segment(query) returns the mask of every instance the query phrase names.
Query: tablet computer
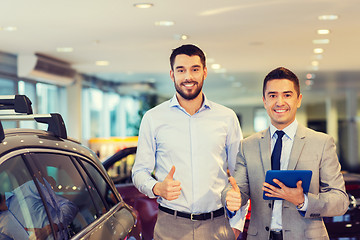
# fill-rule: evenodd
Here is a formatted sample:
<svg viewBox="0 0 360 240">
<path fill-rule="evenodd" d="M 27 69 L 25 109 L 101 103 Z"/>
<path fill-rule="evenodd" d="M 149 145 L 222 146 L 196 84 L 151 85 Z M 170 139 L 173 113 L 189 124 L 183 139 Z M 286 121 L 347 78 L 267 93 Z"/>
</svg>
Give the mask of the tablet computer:
<svg viewBox="0 0 360 240">
<path fill-rule="evenodd" d="M 310 181 L 311 183 L 312 171 L 310 170 L 268 170 L 265 177 L 265 182 L 266 182 L 278 188 L 280 187 L 277 184 L 273 182 L 273 179 L 277 179 L 287 186 L 287 187 L 296 188 L 296 184 L 300 179 L 302 182 L 302 187 L 305 193 L 309 192 Z M 265 195 L 266 191 L 264 191 L 263 194 L 263 199 L 266 200 L 284 200 L 280 198 L 270 197 L 269 197 Z"/>
</svg>

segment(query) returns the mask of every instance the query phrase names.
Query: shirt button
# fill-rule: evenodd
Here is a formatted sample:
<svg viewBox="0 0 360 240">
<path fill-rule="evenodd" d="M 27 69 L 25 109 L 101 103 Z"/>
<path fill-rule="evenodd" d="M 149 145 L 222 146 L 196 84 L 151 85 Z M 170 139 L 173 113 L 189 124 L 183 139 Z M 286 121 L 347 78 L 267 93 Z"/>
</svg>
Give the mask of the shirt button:
<svg viewBox="0 0 360 240">
<path fill-rule="evenodd" d="M 269 227 L 265 227 L 265 230 L 268 231 L 269 231 Z"/>
</svg>

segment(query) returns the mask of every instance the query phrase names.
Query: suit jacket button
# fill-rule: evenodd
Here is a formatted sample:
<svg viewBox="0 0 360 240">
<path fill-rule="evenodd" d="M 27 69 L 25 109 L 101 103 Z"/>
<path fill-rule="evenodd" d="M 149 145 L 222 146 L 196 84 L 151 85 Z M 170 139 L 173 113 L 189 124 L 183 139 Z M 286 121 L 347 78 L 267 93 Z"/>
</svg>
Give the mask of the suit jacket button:
<svg viewBox="0 0 360 240">
<path fill-rule="evenodd" d="M 265 230 L 268 231 L 269 231 L 269 227 L 265 227 Z"/>
</svg>

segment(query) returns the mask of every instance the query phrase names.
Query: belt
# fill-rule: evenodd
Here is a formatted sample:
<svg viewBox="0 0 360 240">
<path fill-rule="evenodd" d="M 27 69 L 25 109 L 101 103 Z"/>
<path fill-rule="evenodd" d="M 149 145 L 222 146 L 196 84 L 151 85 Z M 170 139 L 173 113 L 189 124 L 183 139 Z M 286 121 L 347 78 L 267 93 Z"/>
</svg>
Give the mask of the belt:
<svg viewBox="0 0 360 240">
<path fill-rule="evenodd" d="M 224 215 L 224 209 L 223 207 L 216 210 L 212 212 L 207 213 L 193 214 L 173 210 L 159 205 L 159 210 L 172 215 L 180 217 L 187 218 L 193 221 L 206 220 Z"/>
<path fill-rule="evenodd" d="M 283 238 L 282 230 L 271 230 L 270 233 L 270 240 L 282 240 Z"/>
</svg>

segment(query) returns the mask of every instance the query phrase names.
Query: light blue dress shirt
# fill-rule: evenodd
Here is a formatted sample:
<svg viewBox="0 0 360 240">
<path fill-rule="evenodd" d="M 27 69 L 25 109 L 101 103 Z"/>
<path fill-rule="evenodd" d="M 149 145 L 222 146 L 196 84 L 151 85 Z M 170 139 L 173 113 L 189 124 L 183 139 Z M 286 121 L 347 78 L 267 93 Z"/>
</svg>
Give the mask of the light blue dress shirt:
<svg viewBox="0 0 360 240">
<path fill-rule="evenodd" d="M 132 170 L 133 181 L 136 187 L 143 193 L 152 198 L 156 197 L 152 190 L 156 183 L 165 179 L 174 164 L 175 169 L 174 179 L 180 181 L 182 190 L 178 199 L 171 201 L 159 197 L 158 202 L 163 206 L 179 211 L 191 213 L 204 213 L 213 211 L 222 207 L 221 198 L 221 193 L 228 182 L 227 168 L 233 174 L 240 141 L 243 137 L 237 117 L 233 110 L 210 101 L 205 96 L 201 108 L 193 115 L 188 114 L 180 105 L 175 94 L 173 98 L 161 104 L 150 110 L 144 115 L 140 128 L 137 153 L 135 163 Z M 151 175 L 154 170 L 155 180 Z"/>
<path fill-rule="evenodd" d="M 297 130 L 298 124 L 296 118 L 291 124 L 282 130 L 285 134 L 282 139 L 282 149 L 280 161 L 280 170 L 287 170 L 289 162 L 291 151 L 293 144 L 295 135 Z M 273 208 L 271 224 L 271 229 L 282 229 L 282 206 L 283 200 L 275 200 Z M 273 150 L 274 146 L 277 139 L 277 134 L 274 133 L 278 130 L 270 123 L 270 133 L 272 137 L 271 140 L 271 153 Z M 305 194 L 305 202 L 306 206 L 304 205 L 300 210 L 306 211 L 307 205 L 307 197 Z"/>
</svg>

